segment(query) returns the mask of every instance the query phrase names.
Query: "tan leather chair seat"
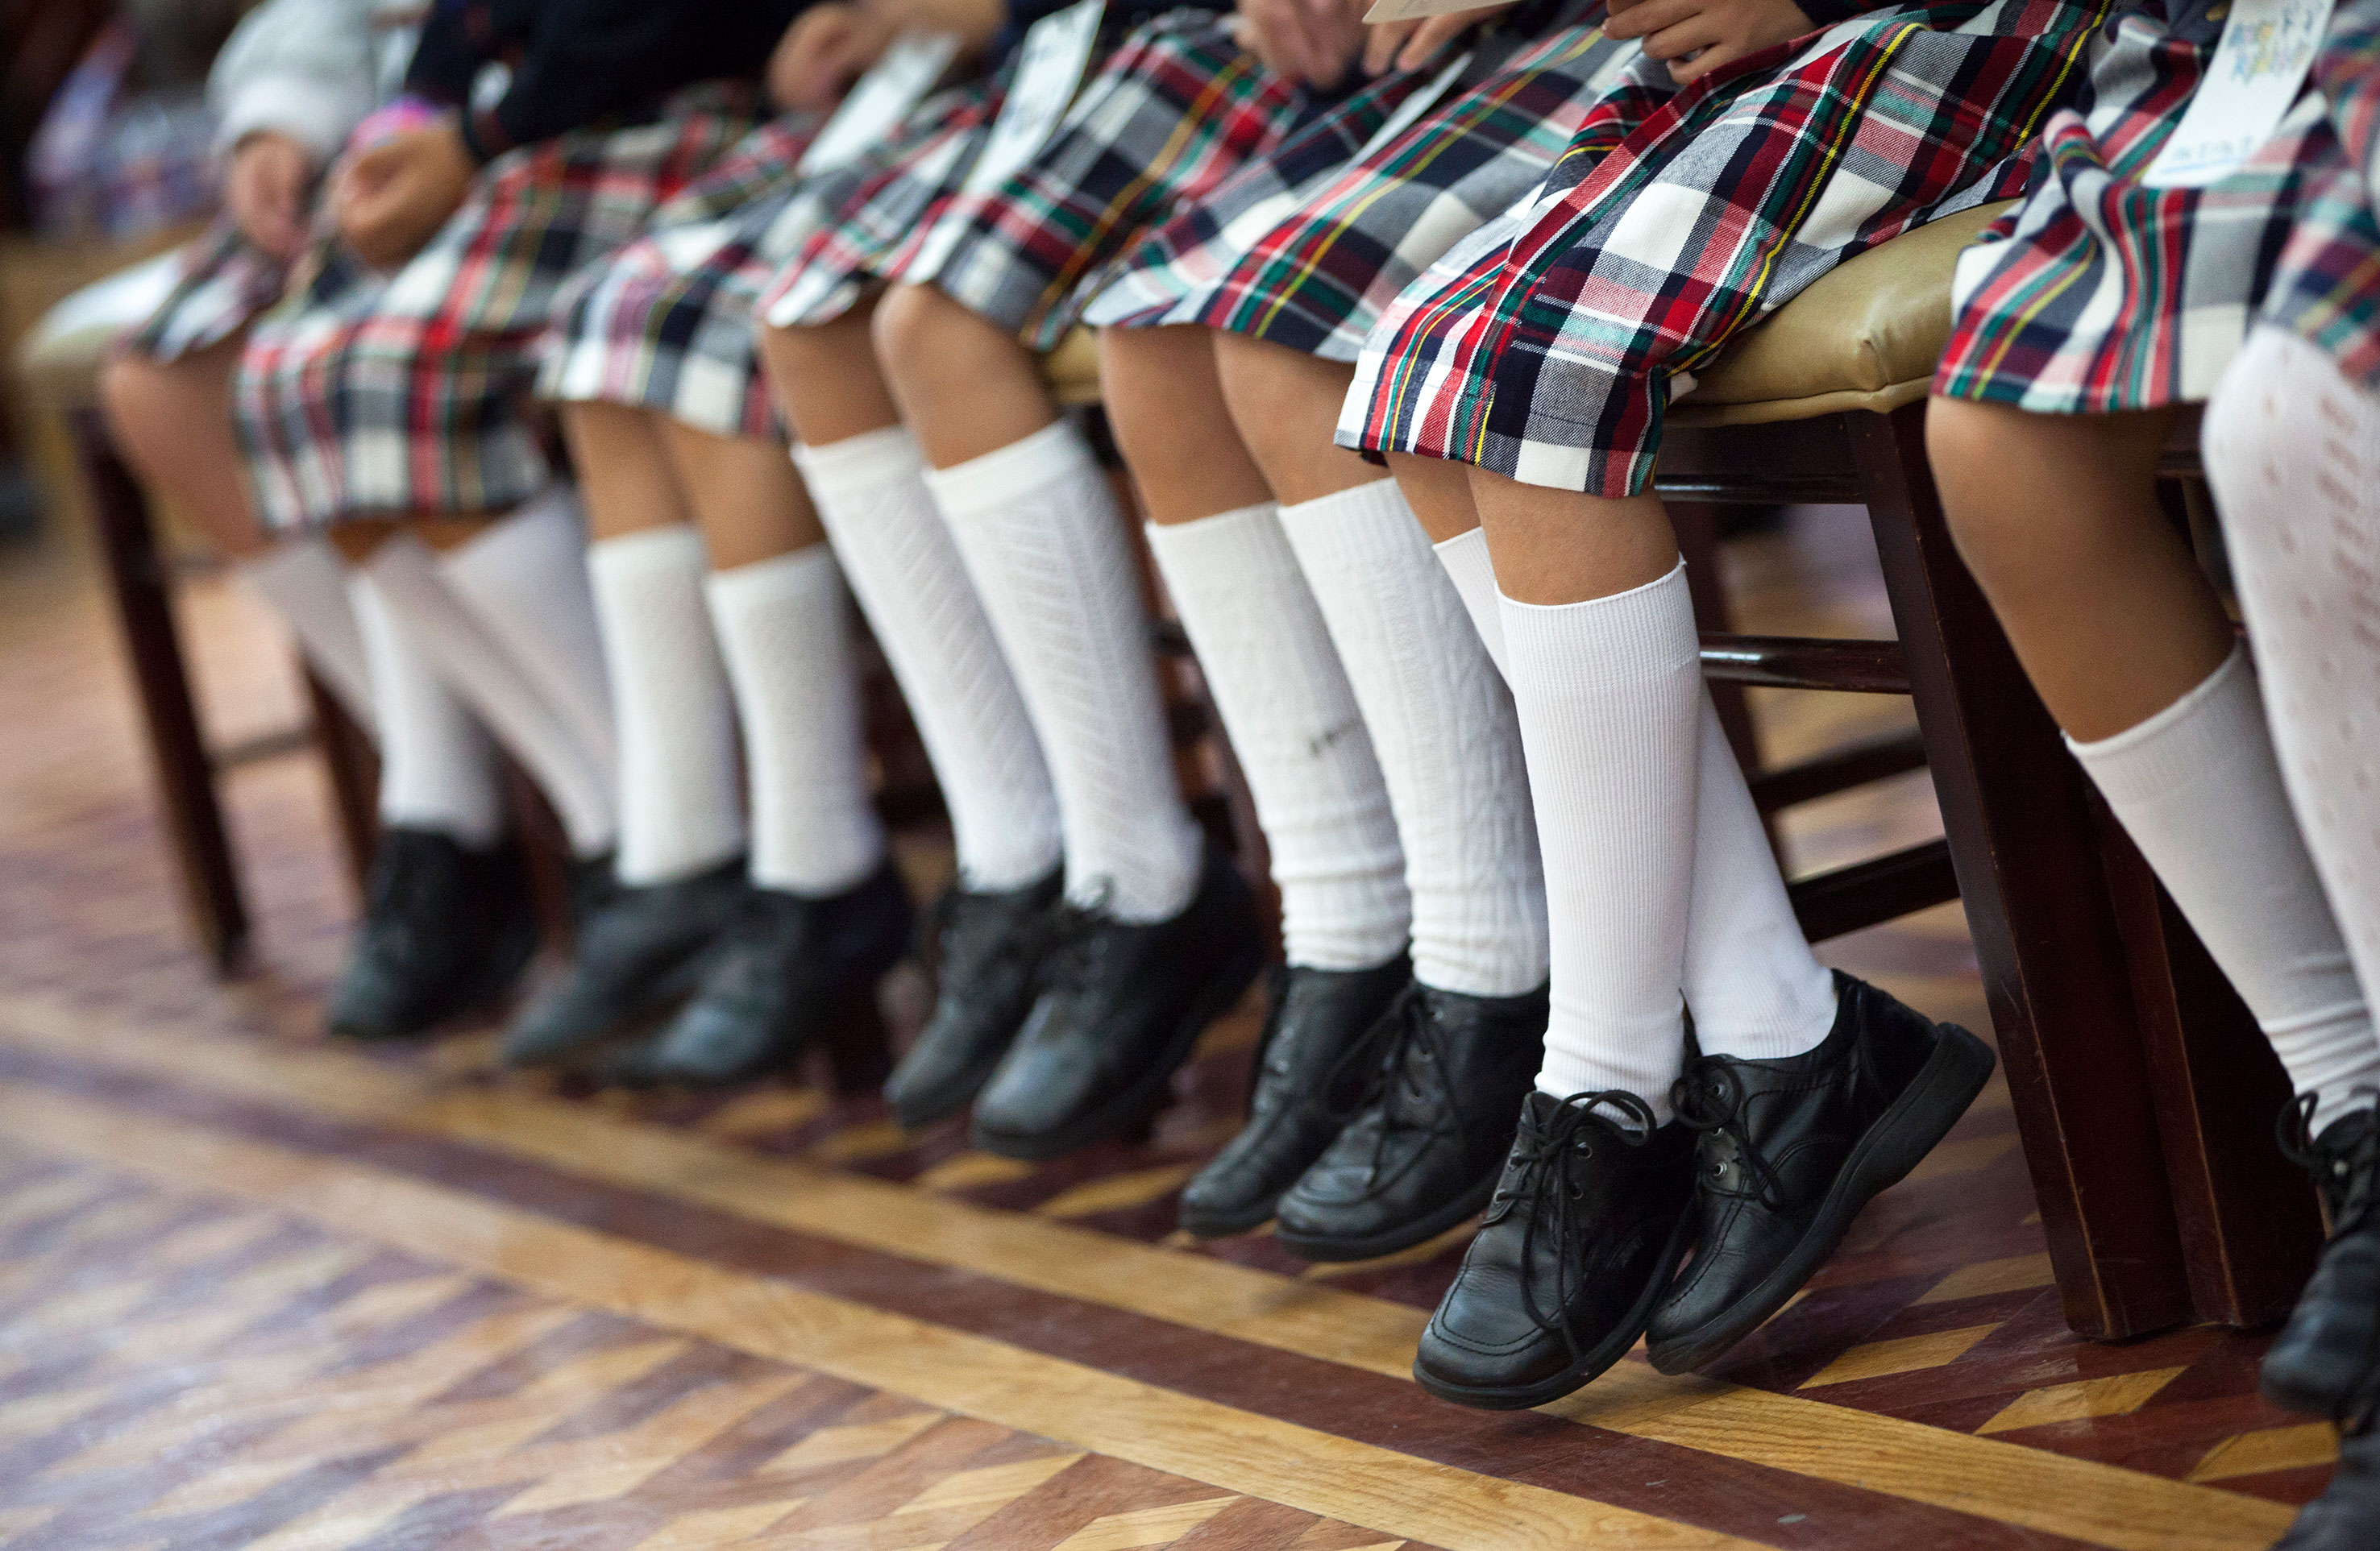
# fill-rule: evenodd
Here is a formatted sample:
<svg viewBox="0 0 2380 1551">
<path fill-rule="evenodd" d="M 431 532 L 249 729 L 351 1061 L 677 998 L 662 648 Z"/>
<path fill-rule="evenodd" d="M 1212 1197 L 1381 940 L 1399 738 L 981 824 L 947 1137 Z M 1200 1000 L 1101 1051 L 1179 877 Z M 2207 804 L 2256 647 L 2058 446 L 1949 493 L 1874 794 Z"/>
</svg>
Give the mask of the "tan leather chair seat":
<svg viewBox="0 0 2380 1551">
<path fill-rule="evenodd" d="M 1095 332 L 1080 326 L 1069 332 L 1041 361 L 1042 374 L 1054 400 L 1062 406 L 1077 406 L 1098 404 L 1101 398 Z"/>
<path fill-rule="evenodd" d="M 18 345 L 17 367 L 30 394 L 52 407 L 65 410 L 90 406 L 97 403 L 99 371 L 114 344 L 128 331 L 146 321 L 170 293 L 178 273 L 178 255 L 168 251 L 78 290 L 52 308 Z"/>
</svg>

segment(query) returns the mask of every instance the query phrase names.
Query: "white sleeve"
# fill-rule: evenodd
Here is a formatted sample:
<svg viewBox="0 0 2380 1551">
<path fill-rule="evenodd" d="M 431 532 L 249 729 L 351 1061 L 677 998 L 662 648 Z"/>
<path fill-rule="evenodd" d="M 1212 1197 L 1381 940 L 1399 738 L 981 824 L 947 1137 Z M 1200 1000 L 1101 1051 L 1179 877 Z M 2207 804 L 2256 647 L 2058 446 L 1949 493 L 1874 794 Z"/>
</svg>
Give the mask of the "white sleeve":
<svg viewBox="0 0 2380 1551">
<path fill-rule="evenodd" d="M 226 151 L 248 134 L 268 129 L 288 135 L 305 144 L 319 162 L 329 162 L 350 131 L 374 105 L 375 84 L 370 9 L 364 0 L 268 0 L 242 20 L 218 57 L 209 78 L 207 94 L 217 121 L 216 150 Z"/>
</svg>

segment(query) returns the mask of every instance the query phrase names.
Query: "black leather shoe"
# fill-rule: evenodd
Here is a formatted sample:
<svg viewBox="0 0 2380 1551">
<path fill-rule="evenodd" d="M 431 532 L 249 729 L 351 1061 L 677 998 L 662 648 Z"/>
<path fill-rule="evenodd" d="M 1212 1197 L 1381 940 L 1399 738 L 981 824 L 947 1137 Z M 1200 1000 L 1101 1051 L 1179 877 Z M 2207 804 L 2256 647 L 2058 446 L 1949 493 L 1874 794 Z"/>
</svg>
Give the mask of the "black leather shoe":
<svg viewBox="0 0 2380 1551">
<path fill-rule="evenodd" d="M 1523 1106 L 1541 1062 L 1548 1004 L 1547 988 L 1512 998 L 1482 998 L 1450 992 L 1415 983 L 1374 1029 L 1380 1052 L 1357 1113 L 1277 1204 L 1276 1234 L 1282 1246 L 1311 1261 L 1344 1262 L 1373 1258 L 1417 1245 L 1480 1213 L 1494 1193 Z"/>
<path fill-rule="evenodd" d="M 1019 889 L 994 893 L 952 888 L 936 907 L 940 955 L 939 991 L 932 1016 L 888 1080 L 884 1093 L 901 1127 L 916 1130 L 956 1112 L 971 1101 L 990 1078 L 1034 1007 L 1041 964 L 1059 920 L 1062 870 Z"/>
<path fill-rule="evenodd" d="M 2272 1547 L 2272 1551 L 2368 1551 L 2380 1545 L 2380 1430 L 2369 1429 L 2342 1437 L 2333 1479 L 2322 1496 L 2303 1509 L 2286 1535 Z"/>
<path fill-rule="evenodd" d="M 1250 1230 L 1272 1218 L 1280 1197 L 1316 1161 L 1354 1113 L 1369 1075 L 1354 1053 L 1411 981 L 1410 961 L 1402 953 L 1388 963 L 1360 971 L 1330 971 L 1300 966 L 1281 971 L 1273 991 L 1267 1025 L 1257 1050 L 1250 1117 L 1246 1125 L 1185 1188 L 1180 1206 L 1180 1227 L 1207 1239 Z"/>
<path fill-rule="evenodd" d="M 368 880 L 366 908 L 353 950 L 325 1009 L 326 1024 L 334 1034 L 360 1040 L 416 1036 L 450 1019 L 496 1002 L 508 991 L 537 949 L 538 929 L 521 856 L 510 840 L 481 850 L 468 849 L 448 835 L 425 830 L 388 827 L 382 833 Z"/>
<path fill-rule="evenodd" d="M 2309 1096 L 2284 1111 L 2281 1145 L 2313 1174 L 2332 1227 L 2332 1236 L 2286 1326 L 2263 1359 L 2260 1387 L 2266 1400 L 2294 1412 L 2350 1423 L 2368 1417 L 2380 1397 L 2380 1125 L 2370 1109 L 2334 1121 L 2317 1139 L 2307 1134 L 2313 1097 Z"/>
<path fill-rule="evenodd" d="M 686 879 L 652 886 L 613 885 L 608 891 L 589 890 L 589 913 L 578 932 L 573 961 L 564 979 L 523 1013 L 505 1033 L 500 1053 L 505 1064 L 522 1067 L 565 1063 L 683 1000 L 698 988 L 748 891 L 740 857 Z"/>
<path fill-rule="evenodd" d="M 1122 1131 L 1152 1110 L 1206 1026 L 1232 1006 L 1262 968 L 1267 945 L 1250 891 L 1230 862 L 1209 846 L 1197 894 L 1177 915 L 1153 924 L 1124 924 L 1100 911 L 1066 907 L 1045 963 L 1041 992 L 1012 1048 L 976 1102 L 972 1136 L 978 1147 L 1008 1157 L 1035 1160 L 1060 1156 Z"/>
<path fill-rule="evenodd" d="M 817 898 L 754 887 L 710 964 L 699 989 L 662 1034 L 607 1058 L 598 1071 L 602 1081 L 625 1086 L 719 1087 L 740 1084 L 787 1067 L 844 1012 L 847 994 L 871 995 L 878 980 L 906 954 L 914 926 L 910 900 L 897 872 L 889 862 L 867 881 L 840 894 Z"/>
<path fill-rule="evenodd" d="M 1679 1120 L 1697 1131 L 1694 1259 L 1651 1317 L 1648 1355 L 1658 1370 L 1675 1375 L 1707 1363 L 1780 1309 L 1829 1255 L 1865 1203 L 1912 1169 L 1955 1123 L 1990 1076 L 1995 1058 L 1987 1046 L 1962 1028 L 1932 1023 L 1877 988 L 1837 972 L 1838 1017 L 1826 1040 L 1806 1054 L 1780 1060 L 1745 1060 L 1717 1054 L 1694 1058 L 1672 1093 Z"/>
<path fill-rule="evenodd" d="M 1524 1102 L 1516 1138 L 1479 1235 L 1418 1343 L 1413 1372 L 1417 1382 L 1439 1399 L 1484 1409 L 1530 1408 L 1569 1394 L 1602 1373 L 1632 1349 L 1690 1243 L 1694 1135 L 1676 1122 L 1657 1128 L 1644 1101 L 1624 1092 L 1585 1093 L 1562 1101 L 1532 1090 Z"/>
</svg>

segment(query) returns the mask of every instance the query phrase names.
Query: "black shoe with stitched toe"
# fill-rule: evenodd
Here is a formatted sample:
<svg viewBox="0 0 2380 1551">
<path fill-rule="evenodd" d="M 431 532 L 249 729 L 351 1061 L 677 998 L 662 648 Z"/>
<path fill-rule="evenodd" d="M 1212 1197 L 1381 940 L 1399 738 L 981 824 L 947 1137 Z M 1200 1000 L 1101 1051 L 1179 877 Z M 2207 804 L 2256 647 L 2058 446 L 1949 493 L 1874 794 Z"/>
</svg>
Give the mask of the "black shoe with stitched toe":
<svg viewBox="0 0 2380 1551">
<path fill-rule="evenodd" d="M 1373 1031 L 1379 1048 L 1359 1111 L 1278 1204 L 1276 1235 L 1284 1247 L 1309 1260 L 1341 1262 L 1375 1258 L 1417 1245 L 1480 1213 L 1496 1189 L 1524 1097 L 1532 1090 L 1542 1056 L 1548 1005 L 1547 988 L 1511 998 L 1482 998 L 1449 992 L 1415 983 Z"/>
<path fill-rule="evenodd" d="M 1912 1169 L 1955 1123 L 1988 1079 L 1995 1061 L 1989 1048 L 1963 1028 L 1933 1023 L 1877 988 L 1837 972 L 1838 1015 L 1832 1030 L 1815 1049 L 1785 1060 L 1748 1060 L 1718 1054 L 1694 1057 L 1672 1094 L 1679 1120 L 1697 1132 L 1695 1257 L 1651 1318 L 1648 1356 L 1661 1373 L 1682 1373 L 1709 1363 L 1781 1308 L 1829 1255 L 1865 1203 Z"/>
<path fill-rule="evenodd" d="M 952 888 L 936 905 L 940 987 L 932 1016 L 895 1069 L 883 1092 L 904 1129 L 918 1129 L 956 1112 L 971 1101 L 988 1080 L 1033 1009 L 1042 963 L 1057 924 L 1062 881 L 1062 870 L 1017 890 L 991 892 Z"/>
<path fill-rule="evenodd" d="M 651 886 L 604 885 L 589 865 L 575 879 L 587 915 L 579 927 L 572 963 L 561 981 L 520 1015 L 505 1032 L 500 1056 L 515 1068 L 568 1063 L 692 996 L 742 909 L 748 888 L 741 857 L 687 878 Z"/>
<path fill-rule="evenodd" d="M 325 1022 L 333 1034 L 363 1041 L 420 1036 L 446 1020 L 492 1005 L 508 991 L 537 950 L 538 929 L 520 853 L 509 840 L 480 850 L 467 847 L 442 832 L 392 826 L 383 829 L 369 875 L 365 913 L 353 950 L 326 1008 Z"/>
<path fill-rule="evenodd" d="M 889 861 L 866 881 L 835 896 L 808 896 L 754 887 L 694 996 L 659 1036 L 614 1053 L 598 1070 L 602 1081 L 623 1086 L 722 1087 L 747 1082 L 791 1066 L 839 1015 L 856 1014 L 847 999 L 873 994 L 877 982 L 908 952 L 914 925 L 911 903 L 898 873 Z"/>
<path fill-rule="evenodd" d="M 2351 1113 L 2327 1125 L 2318 1138 L 2308 1134 L 2313 1098 L 2310 1095 L 2283 1112 L 2282 1148 L 2314 1175 L 2333 1232 L 2290 1316 L 2262 1362 L 2260 1387 L 2267 1400 L 2295 1412 L 2347 1423 L 2370 1414 L 2380 1399 L 2380 1126 L 2370 1108 Z"/>
<path fill-rule="evenodd" d="M 1627 1092 L 1584 1093 L 1562 1101 L 1532 1090 L 1524 1102 L 1517 1134 L 1484 1223 L 1416 1347 L 1414 1376 L 1429 1393 L 1458 1404 L 1497 1410 L 1536 1407 L 1576 1390 L 1616 1363 L 1633 1346 L 1690 1242 L 1694 1135 L 1677 1123 L 1657 1127 L 1645 1102 Z"/>
<path fill-rule="evenodd" d="M 982 1150 L 1029 1161 L 1056 1157 L 1120 1133 L 1153 1112 L 1206 1025 L 1229 1010 L 1263 967 L 1267 943 L 1251 892 L 1232 864 L 1209 846 L 1198 890 L 1189 904 L 1172 917 L 1150 924 L 1122 923 L 1101 910 L 1065 907 L 1044 964 L 1041 989 L 1024 1027 L 976 1102 L 972 1137 Z"/>
<path fill-rule="evenodd" d="M 1249 1121 L 1185 1188 L 1180 1206 L 1180 1227 L 1203 1239 L 1248 1231 L 1271 1218 L 1281 1195 L 1318 1159 L 1353 1115 L 1367 1078 L 1360 1059 L 1350 1059 L 1411 982 L 1410 962 L 1402 953 L 1390 963 L 1366 970 L 1333 971 L 1300 966 L 1277 971 L 1266 1027 L 1256 1052 Z"/>
<path fill-rule="evenodd" d="M 2270 1551 L 2370 1551 L 2380 1546 L 2380 1429 L 2367 1428 L 2341 1438 L 2334 1474 L 2324 1494 L 2303 1509 L 2289 1531 Z"/>
</svg>

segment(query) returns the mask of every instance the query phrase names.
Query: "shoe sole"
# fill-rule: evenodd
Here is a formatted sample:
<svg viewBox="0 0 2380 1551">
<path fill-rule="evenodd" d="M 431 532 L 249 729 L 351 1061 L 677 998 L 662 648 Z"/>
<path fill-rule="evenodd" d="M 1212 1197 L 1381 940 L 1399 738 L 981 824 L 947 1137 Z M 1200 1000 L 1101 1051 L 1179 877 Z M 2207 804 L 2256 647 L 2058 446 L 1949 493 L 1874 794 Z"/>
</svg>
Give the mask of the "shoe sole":
<svg viewBox="0 0 2380 1551">
<path fill-rule="evenodd" d="M 1068 1154 L 1127 1128 L 1155 1108 L 1175 1072 L 1184 1063 L 1204 1030 L 1232 1007 L 1263 970 L 1267 955 L 1261 943 L 1251 943 L 1236 951 L 1222 969 L 1207 982 L 1159 1058 L 1143 1075 L 1099 1109 L 1058 1131 L 1029 1135 L 1008 1134 L 985 1128 L 978 1120 L 970 1132 L 973 1143 L 982 1150 L 1023 1161 L 1038 1162 Z"/>
<path fill-rule="evenodd" d="M 1662 1374 L 1676 1375 L 1704 1367 L 1775 1315 L 1834 1252 L 1858 1213 L 1876 1196 L 1905 1177 L 1935 1146 L 1966 1111 L 1993 1072 L 1997 1060 L 1988 1046 L 1961 1026 L 1936 1024 L 1941 1037 L 1934 1053 L 1902 1094 L 1853 1148 L 1810 1227 L 1779 1265 L 1753 1291 L 1691 1331 L 1651 1344 L 1647 1359 Z"/>
<path fill-rule="evenodd" d="M 1235 1213 L 1198 1214 L 1184 1211 L 1178 1213 L 1177 1227 L 1201 1241 L 1236 1236 L 1252 1230 L 1273 1219 L 1278 1200 L 1277 1196 Z"/>
<path fill-rule="evenodd" d="M 1475 1409 L 1502 1411 L 1529 1409 L 1560 1399 L 1586 1386 L 1622 1359 L 1644 1333 L 1656 1305 L 1666 1292 L 1690 1246 L 1694 1224 L 1691 1213 L 1683 1213 L 1642 1294 L 1621 1325 L 1571 1365 L 1547 1379 L 1521 1387 L 1475 1387 L 1451 1383 L 1429 1375 L 1416 1359 L 1412 1376 L 1424 1389 L 1439 1400 Z"/>
<path fill-rule="evenodd" d="M 1427 1216 L 1388 1231 L 1358 1239 L 1302 1235 L 1283 1226 L 1275 1232 L 1278 1242 L 1290 1252 L 1310 1262 L 1342 1264 L 1374 1259 L 1416 1246 L 1450 1230 L 1485 1210 L 1503 1172 L 1500 1157 L 1497 1167 L 1464 1190 L 1462 1194 Z"/>
</svg>

